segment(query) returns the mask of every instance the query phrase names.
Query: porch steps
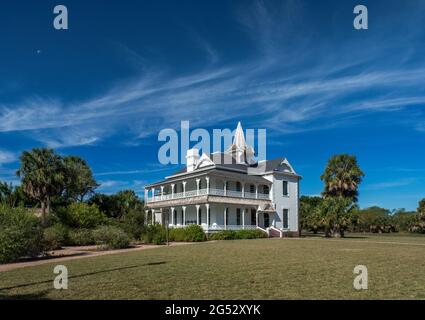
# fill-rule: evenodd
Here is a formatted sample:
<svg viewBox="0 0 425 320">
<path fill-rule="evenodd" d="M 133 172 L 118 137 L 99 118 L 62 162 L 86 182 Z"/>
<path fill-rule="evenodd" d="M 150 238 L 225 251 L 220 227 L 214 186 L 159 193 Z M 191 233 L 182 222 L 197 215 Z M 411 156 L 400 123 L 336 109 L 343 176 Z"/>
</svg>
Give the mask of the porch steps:
<svg viewBox="0 0 425 320">
<path fill-rule="evenodd" d="M 282 232 L 279 230 L 275 228 L 268 228 L 268 233 L 270 238 L 274 237 L 281 238 L 282 236 Z"/>
</svg>

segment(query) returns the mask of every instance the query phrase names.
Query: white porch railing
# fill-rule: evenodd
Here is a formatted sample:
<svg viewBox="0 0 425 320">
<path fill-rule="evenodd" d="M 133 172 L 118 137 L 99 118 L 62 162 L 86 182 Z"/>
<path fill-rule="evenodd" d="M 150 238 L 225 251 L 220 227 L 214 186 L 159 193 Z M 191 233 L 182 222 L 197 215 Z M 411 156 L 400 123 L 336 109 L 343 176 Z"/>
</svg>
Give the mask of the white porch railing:
<svg viewBox="0 0 425 320">
<path fill-rule="evenodd" d="M 213 225 L 207 226 L 206 224 L 202 224 L 201 227 L 206 231 L 215 231 L 232 230 L 236 231 L 237 230 L 254 230 L 258 228 L 260 228 L 255 225 L 244 225 L 246 226 L 240 225 L 226 225 L 228 226 L 223 225 L 219 225 L 214 223 Z M 186 225 L 178 224 L 177 225 L 169 224 L 169 228 L 183 228 L 196 223 L 186 223 Z"/>
<path fill-rule="evenodd" d="M 154 198 L 150 197 L 147 200 L 147 202 L 153 202 L 169 200 L 176 199 L 188 198 L 203 195 L 211 195 L 227 197 L 240 198 L 254 199 L 269 200 L 270 198 L 269 194 L 258 193 L 253 193 L 247 192 L 243 193 L 239 191 L 229 190 L 226 191 L 222 189 L 208 188 L 210 189 L 204 188 L 205 189 L 194 190 L 190 190 L 185 192 L 181 192 L 172 194 L 157 195 L 156 194 Z"/>
</svg>

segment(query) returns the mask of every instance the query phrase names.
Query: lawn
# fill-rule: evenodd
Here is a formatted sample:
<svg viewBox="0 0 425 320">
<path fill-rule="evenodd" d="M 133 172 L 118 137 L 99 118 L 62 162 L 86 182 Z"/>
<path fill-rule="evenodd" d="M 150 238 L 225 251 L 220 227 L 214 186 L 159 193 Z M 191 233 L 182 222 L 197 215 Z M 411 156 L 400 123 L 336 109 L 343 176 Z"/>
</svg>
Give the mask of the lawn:
<svg viewBox="0 0 425 320">
<path fill-rule="evenodd" d="M 171 247 L 161 247 L 156 249 L 83 259 L 64 262 L 69 271 L 69 289 L 60 291 L 53 288 L 53 271 L 54 263 L 0 273 L 0 298 L 75 299 L 425 299 L 425 237 L 402 235 L 357 235 L 344 239 L 327 239 L 315 237 L 296 239 L 267 239 L 212 242 Z M 361 264 L 367 266 L 369 274 L 369 290 L 356 291 L 353 287 L 353 267 Z"/>
</svg>

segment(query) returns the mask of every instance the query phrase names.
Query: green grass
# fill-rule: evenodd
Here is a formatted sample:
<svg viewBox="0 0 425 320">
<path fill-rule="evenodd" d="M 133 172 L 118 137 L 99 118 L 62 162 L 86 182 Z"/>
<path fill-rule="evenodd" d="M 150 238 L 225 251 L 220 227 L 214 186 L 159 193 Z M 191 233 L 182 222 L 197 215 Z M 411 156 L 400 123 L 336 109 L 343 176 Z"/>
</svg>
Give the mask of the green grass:
<svg viewBox="0 0 425 320">
<path fill-rule="evenodd" d="M 425 237 L 404 235 L 357 235 L 344 239 L 326 239 L 314 237 L 299 239 L 265 239 L 210 242 L 183 246 L 169 247 L 63 262 L 69 269 L 69 290 L 53 290 L 53 269 L 55 263 L 0 273 L 0 298 L 79 299 L 425 299 Z M 353 268 L 358 264 L 367 265 L 369 274 L 369 290 L 358 291 L 353 288 Z"/>
</svg>

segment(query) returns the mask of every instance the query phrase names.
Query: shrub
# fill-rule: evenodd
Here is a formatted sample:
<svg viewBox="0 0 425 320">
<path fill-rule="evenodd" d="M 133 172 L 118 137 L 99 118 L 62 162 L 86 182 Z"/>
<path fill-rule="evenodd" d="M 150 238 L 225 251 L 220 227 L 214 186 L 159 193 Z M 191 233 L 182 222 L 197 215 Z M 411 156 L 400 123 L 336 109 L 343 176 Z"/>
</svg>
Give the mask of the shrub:
<svg viewBox="0 0 425 320">
<path fill-rule="evenodd" d="M 130 240 L 127 234 L 121 229 L 117 227 L 111 226 L 101 226 L 93 231 L 93 236 L 95 243 L 103 248 L 108 249 L 117 249 L 126 248 L 130 245 Z"/>
<path fill-rule="evenodd" d="M 170 241 L 183 242 L 200 242 L 205 240 L 205 234 L 201 226 L 197 225 L 189 225 L 189 226 L 182 228 L 174 228 L 169 230 Z"/>
<path fill-rule="evenodd" d="M 232 240 L 236 239 L 236 232 L 231 230 L 223 230 L 225 231 L 220 231 L 212 234 L 210 237 L 211 240 Z"/>
<path fill-rule="evenodd" d="M 24 256 L 38 256 L 42 251 L 42 247 L 41 243 L 42 237 L 42 230 L 39 218 L 38 218 L 30 212 L 23 208 L 12 208 L 5 206 L 0 206 L 0 262 L 4 263 L 15 261 Z"/>
<path fill-rule="evenodd" d="M 121 220 L 122 222 L 120 226 L 126 233 L 134 239 L 136 240 L 140 239 L 140 235 L 142 234 L 144 226 L 144 214 L 140 211 L 132 209 L 129 209 L 131 210 L 124 214 Z"/>
<path fill-rule="evenodd" d="M 254 229 L 256 230 L 239 230 L 235 232 L 235 239 L 252 239 L 263 238 L 267 237 L 266 233 L 260 230 Z"/>
<path fill-rule="evenodd" d="M 144 227 L 142 232 L 141 239 L 146 243 L 160 244 L 164 244 L 166 241 L 166 232 L 165 228 L 161 225 L 157 224 L 153 225 L 149 225 Z"/>
<path fill-rule="evenodd" d="M 267 234 L 260 230 L 252 230 L 248 229 L 246 230 L 236 230 L 238 231 L 228 230 L 220 231 L 212 234 L 210 238 L 212 240 L 226 240 L 245 239 L 249 239 L 266 238 Z"/>
<path fill-rule="evenodd" d="M 43 247 L 46 251 L 59 249 L 68 242 L 68 231 L 67 227 L 59 223 L 52 226 L 45 229 L 44 228 L 43 235 Z"/>
<path fill-rule="evenodd" d="M 100 211 L 96 205 L 89 205 L 85 203 L 74 203 L 63 209 L 58 210 L 58 215 L 61 221 L 68 226 L 74 228 L 86 228 L 88 229 L 95 228 L 100 225 L 107 223 L 108 221 L 107 217 Z"/>
<path fill-rule="evenodd" d="M 74 229 L 69 231 L 67 245 L 76 246 L 83 246 L 96 244 L 95 243 L 92 233 L 92 230 L 88 229 Z"/>
</svg>

